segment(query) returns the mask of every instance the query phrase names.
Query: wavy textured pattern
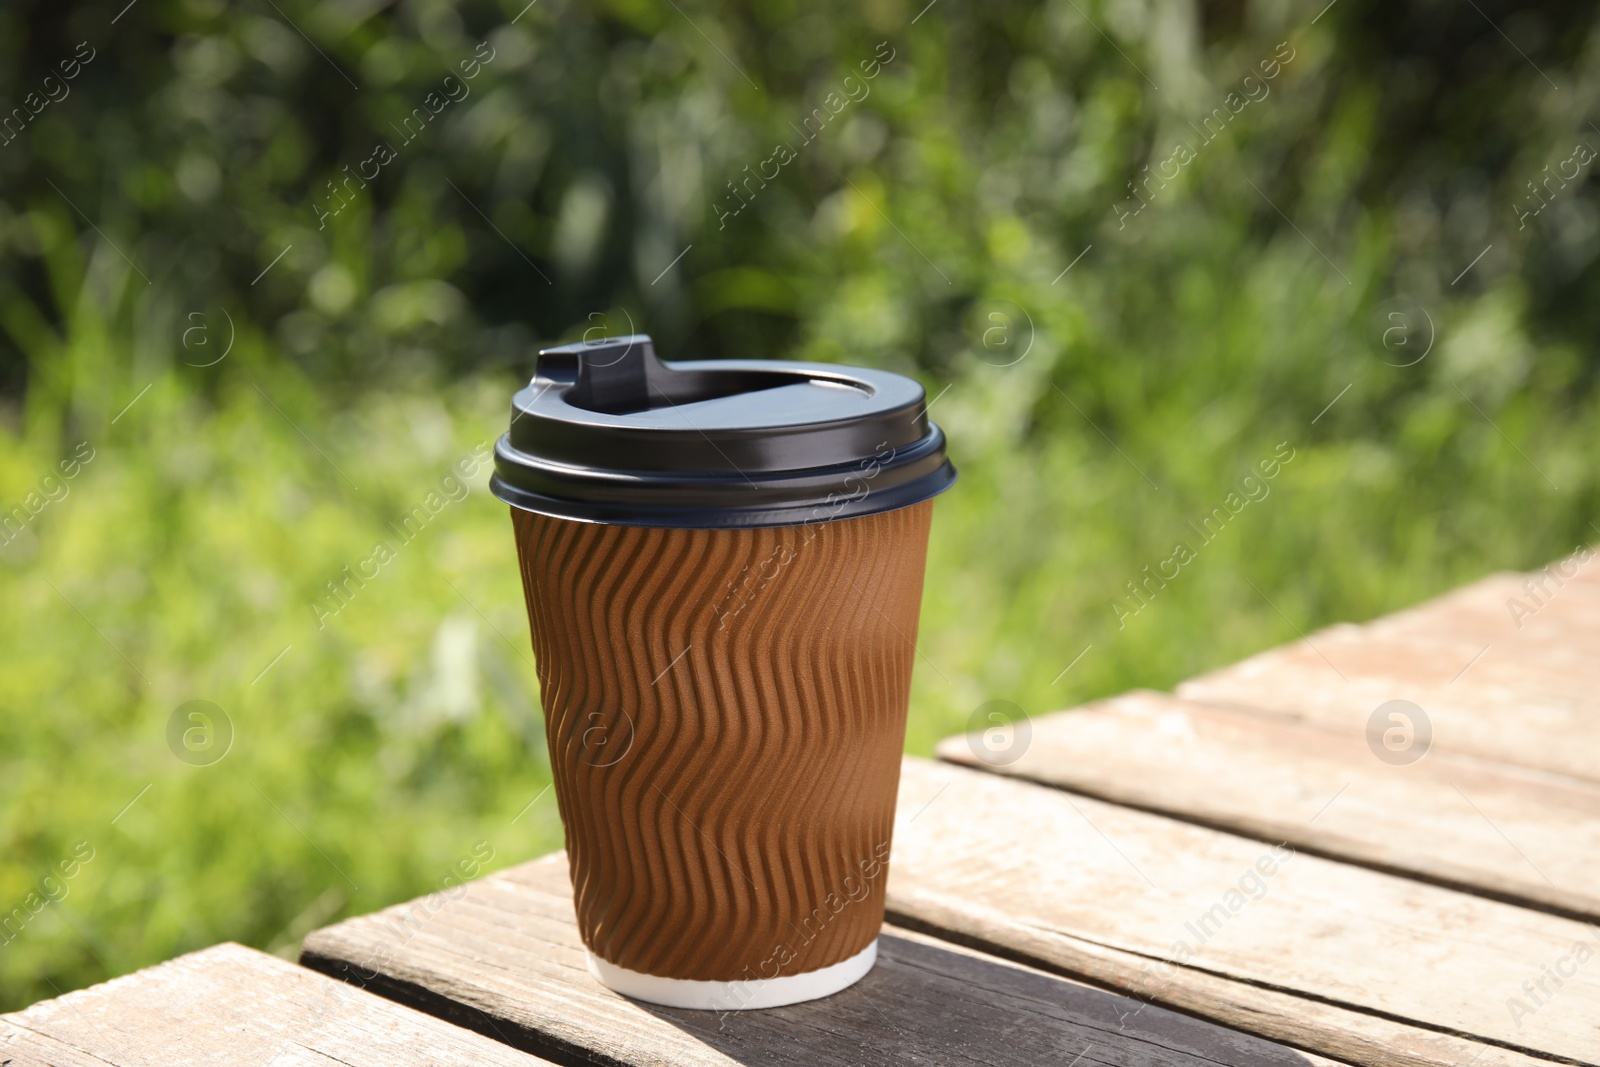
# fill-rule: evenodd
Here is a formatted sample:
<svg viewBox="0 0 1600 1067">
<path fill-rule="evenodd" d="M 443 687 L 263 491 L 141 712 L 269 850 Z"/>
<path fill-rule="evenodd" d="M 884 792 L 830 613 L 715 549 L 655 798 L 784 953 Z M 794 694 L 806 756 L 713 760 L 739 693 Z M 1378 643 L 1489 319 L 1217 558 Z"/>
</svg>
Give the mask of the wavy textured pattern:
<svg viewBox="0 0 1600 1067">
<path fill-rule="evenodd" d="M 795 527 L 725 530 L 679 530 L 578 523 L 512 509 L 546 718 L 549 748 L 583 940 L 599 957 L 635 972 L 673 978 L 737 981 L 803 973 L 844 960 L 867 947 L 880 928 L 932 501 L 889 513 Z"/>
</svg>

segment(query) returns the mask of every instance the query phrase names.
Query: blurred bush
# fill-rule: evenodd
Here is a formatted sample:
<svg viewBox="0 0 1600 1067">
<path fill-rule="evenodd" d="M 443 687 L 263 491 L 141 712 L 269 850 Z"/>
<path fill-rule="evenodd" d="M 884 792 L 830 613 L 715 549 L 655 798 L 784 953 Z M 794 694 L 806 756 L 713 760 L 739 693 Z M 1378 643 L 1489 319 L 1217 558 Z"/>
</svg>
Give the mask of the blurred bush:
<svg viewBox="0 0 1600 1067">
<path fill-rule="evenodd" d="M 215 0 L 141 0 L 123 14 L 25 1 L 0 13 L 0 99 L 20 106 L 53 75 L 62 92 L 0 149 L 5 188 L 2 349 L 11 396 L 45 372 L 29 363 L 79 287 L 91 224 L 139 266 L 114 292 L 147 360 L 169 350 L 184 313 L 222 303 L 246 315 L 321 382 L 354 385 L 525 359 L 529 345 L 614 319 L 656 332 L 668 354 L 805 353 L 950 369 L 973 344 L 967 313 L 996 292 L 1038 289 L 1039 304 L 1100 310 L 1096 341 L 1143 352 L 1176 339 L 1161 308 L 1197 270 L 1219 285 L 1299 225 L 1356 285 L 1341 298 L 1357 313 L 1396 290 L 1427 303 L 1461 295 L 1447 283 L 1491 241 L 1464 292 L 1515 279 L 1541 336 L 1577 343 L 1595 313 L 1597 223 L 1585 180 L 1522 229 L 1517 216 L 1534 183 L 1593 131 L 1593 14 L 1583 6 L 1386 5 L 1343 0 L 1321 15 L 1287 3 L 1182 5 L 1053 2 L 971 5 L 758 3 L 708 9 L 630 2 L 290 2 L 233 8 Z M 1199 154 L 1136 221 L 1121 225 L 1116 208 L 1183 141 Z M 1113 298 L 1042 286 L 1091 242 L 1099 253 L 1081 271 Z M 1208 144 L 1203 119 L 1224 108 L 1228 128 Z M 765 167 L 779 144 L 792 150 L 786 165 Z M 93 54 L 69 82 L 60 65 Z"/>
</svg>

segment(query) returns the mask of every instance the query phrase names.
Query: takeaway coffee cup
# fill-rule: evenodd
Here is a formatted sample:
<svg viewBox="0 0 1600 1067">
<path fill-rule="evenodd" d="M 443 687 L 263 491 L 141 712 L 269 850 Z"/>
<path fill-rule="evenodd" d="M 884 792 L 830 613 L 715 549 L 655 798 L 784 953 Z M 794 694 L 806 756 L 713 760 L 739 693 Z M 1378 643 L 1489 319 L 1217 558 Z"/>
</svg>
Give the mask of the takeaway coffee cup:
<svg viewBox="0 0 1600 1067">
<path fill-rule="evenodd" d="M 661 362 L 646 335 L 543 350 L 532 382 L 514 396 L 511 429 L 497 442 L 492 489 L 512 510 L 579 927 L 593 976 L 619 993 L 668 1006 L 723 1010 L 776 1006 L 827 996 L 862 978 L 876 959 L 932 501 L 956 479 L 939 429 L 927 421 L 922 387 L 891 372 L 819 364 L 758 361 Z"/>
</svg>

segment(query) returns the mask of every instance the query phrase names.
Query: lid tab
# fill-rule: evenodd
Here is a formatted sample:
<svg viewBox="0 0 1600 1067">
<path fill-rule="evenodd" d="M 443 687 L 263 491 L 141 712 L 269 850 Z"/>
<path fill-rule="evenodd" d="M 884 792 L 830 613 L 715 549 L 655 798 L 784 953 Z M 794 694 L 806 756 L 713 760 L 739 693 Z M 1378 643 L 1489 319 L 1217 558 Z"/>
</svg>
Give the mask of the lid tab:
<svg viewBox="0 0 1600 1067">
<path fill-rule="evenodd" d="M 649 335 L 631 335 L 625 337 L 567 345 L 541 351 L 538 366 L 538 377 L 574 383 L 565 396 L 568 403 L 587 410 L 616 414 L 626 414 L 649 408 L 649 387 L 652 379 L 658 379 L 666 369 L 656 355 Z"/>
</svg>

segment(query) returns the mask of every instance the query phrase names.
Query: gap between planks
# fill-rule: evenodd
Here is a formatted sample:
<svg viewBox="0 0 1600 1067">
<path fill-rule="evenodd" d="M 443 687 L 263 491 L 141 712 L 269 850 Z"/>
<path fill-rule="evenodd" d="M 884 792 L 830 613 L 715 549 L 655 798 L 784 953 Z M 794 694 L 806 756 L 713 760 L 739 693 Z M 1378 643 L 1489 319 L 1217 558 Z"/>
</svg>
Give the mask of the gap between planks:
<svg viewBox="0 0 1600 1067">
<path fill-rule="evenodd" d="M 1136 692 L 1033 720 L 1030 745 L 1008 764 L 986 768 L 978 735 L 950 737 L 936 749 L 941 758 L 1270 843 L 1288 842 L 1303 851 L 1584 921 L 1600 920 L 1600 788 L 1583 781 L 1444 751 L 1430 752 L 1411 765 L 1390 765 L 1373 754 L 1364 738 L 1246 710 L 1204 705 L 1154 692 Z"/>
<path fill-rule="evenodd" d="M 1563 1062 L 1592 1063 L 1600 1043 L 1600 964 L 1588 964 L 1536 1013 L 1513 1020 L 1506 1002 L 1580 941 L 1594 947 L 1593 929 L 1580 923 L 1302 853 L 1261 866 L 1273 851 L 1261 843 L 1148 813 L 989 774 L 910 758 L 904 762 L 900 810 L 914 810 L 937 792 L 941 797 L 915 823 L 899 822 L 892 858 L 889 905 L 895 917 L 953 933 L 998 954 L 1014 955 L 1350 1062 L 1407 1067 Z"/>
</svg>

